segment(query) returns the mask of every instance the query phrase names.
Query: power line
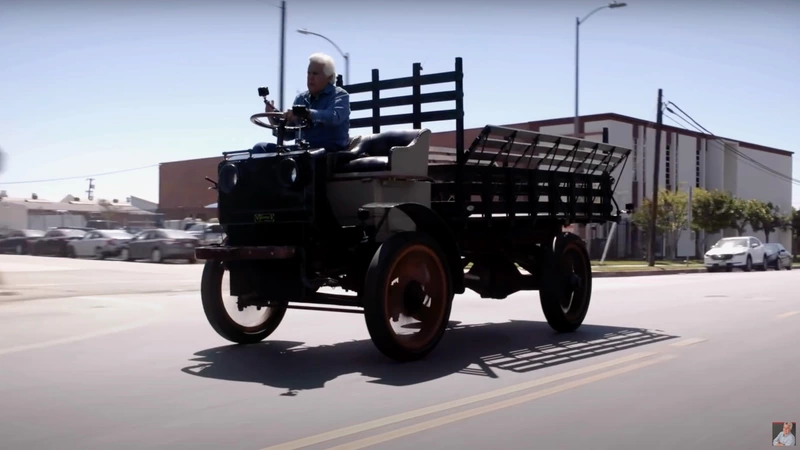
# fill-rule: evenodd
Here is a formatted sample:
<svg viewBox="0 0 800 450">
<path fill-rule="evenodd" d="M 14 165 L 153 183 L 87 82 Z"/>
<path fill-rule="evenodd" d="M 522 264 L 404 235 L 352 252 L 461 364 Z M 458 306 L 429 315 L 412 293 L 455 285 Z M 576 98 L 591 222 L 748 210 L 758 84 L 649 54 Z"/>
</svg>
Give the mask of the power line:
<svg viewBox="0 0 800 450">
<path fill-rule="evenodd" d="M 752 158 L 729 144 L 725 142 L 701 125 L 691 116 L 673 102 L 669 101 L 667 103 L 673 106 L 689 119 L 693 123 L 690 123 L 678 114 L 668 106 L 665 106 L 667 110 L 699 132 L 713 137 L 715 141 L 719 142 L 723 147 L 743 160 L 745 164 L 775 176 L 783 180 L 788 181 L 793 184 L 800 185 L 800 181 L 777 171 Z M 675 120 L 670 117 L 671 120 Z"/>
<path fill-rule="evenodd" d="M 800 180 L 793 179 L 792 177 L 784 175 L 752 158 L 735 148 L 726 143 L 712 133 L 707 129 L 701 125 L 687 113 L 674 103 L 670 101 L 669 104 L 670 104 L 680 111 L 694 123 L 693 127 L 702 133 L 703 132 L 713 137 L 724 146 L 734 153 L 749 161 L 750 161 L 782 178 L 790 180 L 795 183 L 800 183 Z M 678 115 L 667 106 L 668 110 L 677 116 Z"/>
<path fill-rule="evenodd" d="M 728 150 L 735 154 L 736 156 L 742 163 L 771 176 L 776 176 L 781 179 L 791 183 L 800 185 L 800 183 L 792 178 L 778 172 L 758 162 L 753 160 L 748 156 L 739 151 L 733 147 L 729 147 Z M 693 131 L 685 126 L 681 125 L 675 118 L 683 120 L 682 121 L 688 124 L 687 120 L 673 112 L 675 115 L 674 119 L 670 114 L 665 114 L 664 116 L 680 127 L 688 131 Z M 718 139 L 716 140 L 728 148 L 728 145 Z M 690 124 L 688 125 L 693 128 L 699 132 L 696 127 L 695 127 Z M 667 108 L 671 113 L 672 109 Z"/>
<path fill-rule="evenodd" d="M 147 168 L 158 167 L 160 164 L 153 164 L 151 165 L 126 169 L 116 171 L 101 173 L 88 175 L 74 176 L 61 178 L 57 178 L 34 180 L 4 182 L 0 182 L 0 185 L 23 184 L 38 183 L 42 183 L 60 181 L 79 179 L 95 178 L 101 176 L 110 175 L 134 171 L 146 169 Z"/>
</svg>

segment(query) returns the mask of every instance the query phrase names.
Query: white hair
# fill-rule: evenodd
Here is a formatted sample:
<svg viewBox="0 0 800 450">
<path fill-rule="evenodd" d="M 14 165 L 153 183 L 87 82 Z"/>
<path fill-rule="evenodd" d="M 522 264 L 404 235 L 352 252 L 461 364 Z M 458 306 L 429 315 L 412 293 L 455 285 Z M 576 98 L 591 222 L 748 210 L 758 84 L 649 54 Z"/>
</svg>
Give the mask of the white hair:
<svg viewBox="0 0 800 450">
<path fill-rule="evenodd" d="M 335 83 L 336 77 L 336 73 L 335 62 L 333 58 L 326 54 L 322 53 L 313 53 L 309 58 L 309 62 L 322 65 L 324 74 L 329 77 L 329 81 L 332 83 Z"/>
</svg>

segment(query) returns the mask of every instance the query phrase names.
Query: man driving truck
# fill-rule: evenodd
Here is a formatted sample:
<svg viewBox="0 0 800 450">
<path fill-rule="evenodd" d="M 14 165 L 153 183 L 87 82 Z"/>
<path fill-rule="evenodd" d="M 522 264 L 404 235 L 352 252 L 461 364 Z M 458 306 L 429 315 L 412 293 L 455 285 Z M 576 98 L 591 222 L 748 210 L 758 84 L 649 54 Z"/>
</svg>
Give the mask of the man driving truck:
<svg viewBox="0 0 800 450">
<path fill-rule="evenodd" d="M 293 102 L 293 106 L 303 106 L 307 108 L 308 117 L 296 117 L 291 108 L 286 111 L 287 125 L 296 125 L 299 119 L 306 119 L 309 123 L 308 127 L 301 129 L 302 138 L 308 142 L 312 148 L 324 148 L 329 151 L 337 151 L 347 148 L 349 144 L 349 127 L 350 111 L 349 94 L 343 89 L 335 85 L 336 79 L 335 62 L 330 56 L 320 53 L 310 55 L 307 76 L 307 86 L 308 90 L 298 95 Z M 263 142 L 255 145 L 252 150 L 257 153 L 275 153 L 276 144 Z M 285 140 L 295 140 L 297 131 L 287 130 L 284 135 Z M 269 102 L 266 107 L 266 112 L 277 111 L 273 102 Z M 269 117 L 271 122 L 274 126 L 278 122 L 274 117 Z M 277 129 L 273 129 L 273 135 L 277 137 Z"/>
</svg>

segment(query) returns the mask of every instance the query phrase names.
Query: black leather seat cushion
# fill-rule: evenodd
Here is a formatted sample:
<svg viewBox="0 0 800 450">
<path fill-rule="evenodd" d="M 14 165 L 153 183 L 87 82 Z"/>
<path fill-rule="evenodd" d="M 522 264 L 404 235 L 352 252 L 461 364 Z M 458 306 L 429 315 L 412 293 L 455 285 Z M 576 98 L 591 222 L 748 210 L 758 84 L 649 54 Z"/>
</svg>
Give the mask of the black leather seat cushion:
<svg viewBox="0 0 800 450">
<path fill-rule="evenodd" d="M 364 172 L 385 171 L 390 169 L 389 164 L 389 156 L 370 156 L 368 157 L 362 157 L 354 159 L 351 161 L 341 164 L 337 168 L 337 173 Z"/>
<path fill-rule="evenodd" d="M 391 130 L 363 137 L 357 145 L 348 151 L 337 152 L 336 156 L 337 162 L 335 171 L 339 173 L 381 171 L 390 169 L 389 161 L 390 151 L 395 146 L 408 146 L 419 136 L 422 130 Z"/>
</svg>

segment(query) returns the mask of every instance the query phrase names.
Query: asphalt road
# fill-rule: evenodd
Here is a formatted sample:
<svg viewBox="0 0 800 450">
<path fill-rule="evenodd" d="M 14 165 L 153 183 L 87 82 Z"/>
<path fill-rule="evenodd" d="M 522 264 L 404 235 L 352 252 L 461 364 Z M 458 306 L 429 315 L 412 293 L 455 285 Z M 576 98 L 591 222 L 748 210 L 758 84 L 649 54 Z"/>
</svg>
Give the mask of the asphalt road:
<svg viewBox="0 0 800 450">
<path fill-rule="evenodd" d="M 554 335 L 543 321 L 536 293 L 522 293 L 505 300 L 482 300 L 471 294 L 458 297 L 452 315 L 453 326 L 428 360 L 401 366 L 385 359 L 373 348 L 360 315 L 290 310 L 277 332 L 266 343 L 237 349 L 218 337 L 205 322 L 196 288 L 203 265 L 164 265 L 6 256 L 0 258 L 0 268 L 7 283 L 49 284 L 47 292 L 58 292 L 58 283 L 71 283 L 66 296 L 25 301 L 23 296 L 0 303 L 0 446 L 4 449 L 242 449 L 471 449 L 497 448 L 620 449 L 758 449 L 772 445 L 772 422 L 800 421 L 800 360 L 797 349 L 800 336 L 800 271 L 702 274 L 596 279 L 592 307 L 585 326 L 572 335 Z"/>
</svg>

